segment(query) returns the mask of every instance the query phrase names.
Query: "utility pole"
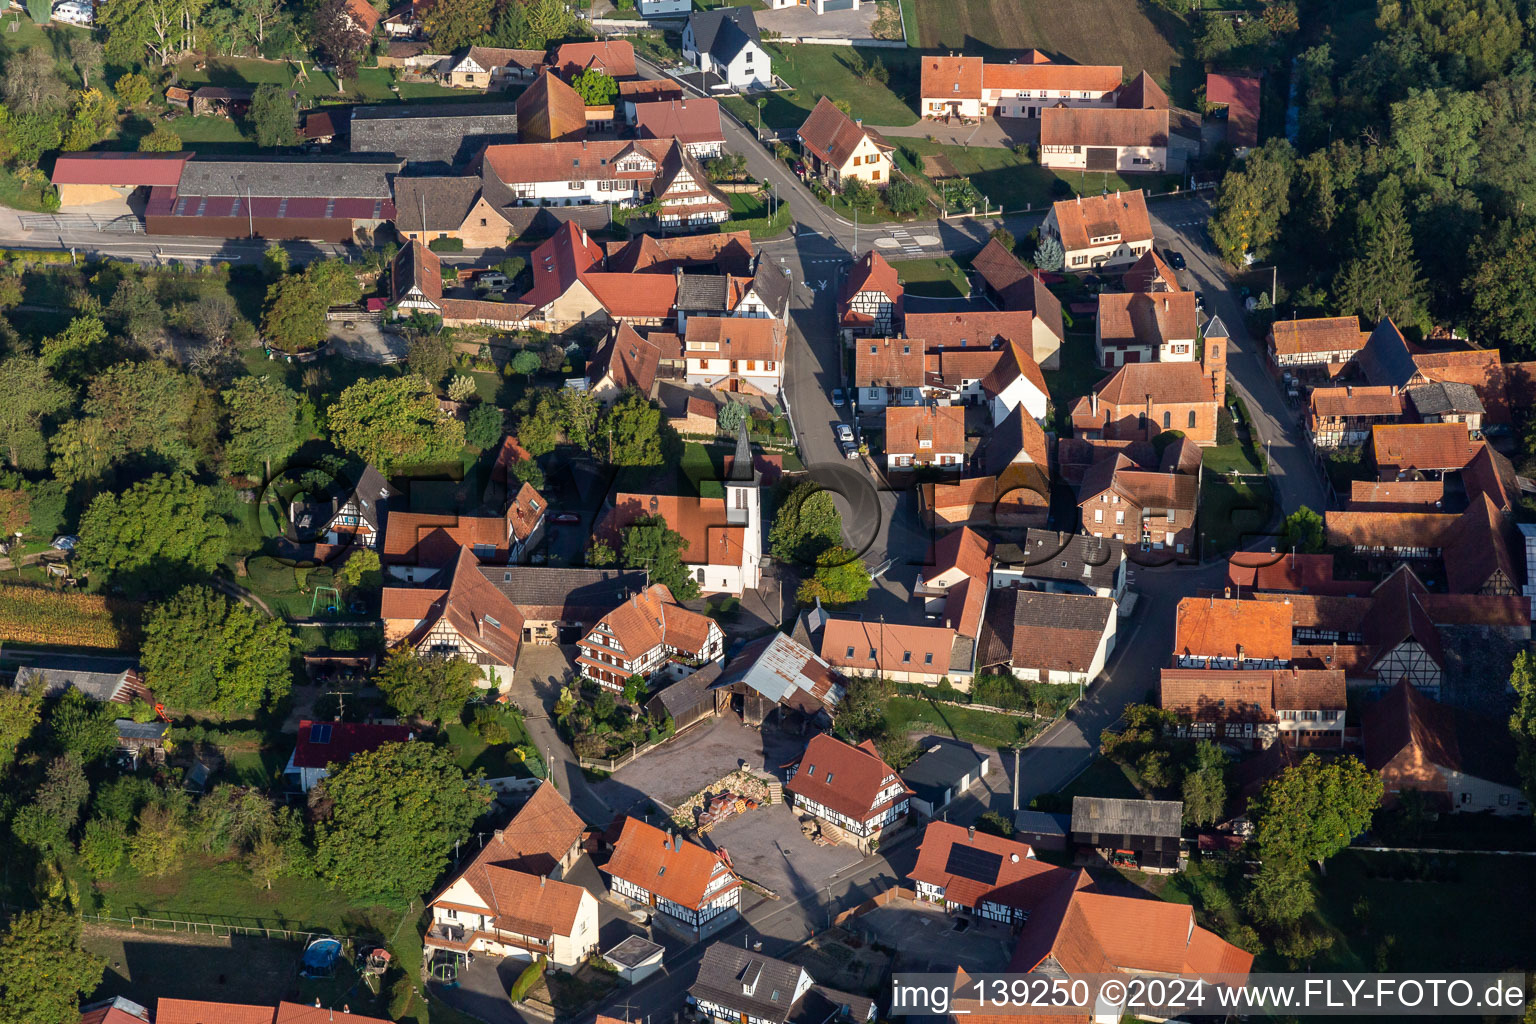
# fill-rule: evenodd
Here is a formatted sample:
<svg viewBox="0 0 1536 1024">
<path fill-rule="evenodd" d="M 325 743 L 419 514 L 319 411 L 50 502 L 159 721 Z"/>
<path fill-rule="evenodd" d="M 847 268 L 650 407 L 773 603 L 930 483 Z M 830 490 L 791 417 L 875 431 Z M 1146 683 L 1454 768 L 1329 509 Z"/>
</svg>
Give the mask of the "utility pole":
<svg viewBox="0 0 1536 1024">
<path fill-rule="evenodd" d="M 853 211 L 854 215 L 853 247 L 851 254 L 857 259 L 858 240 L 857 238 L 858 232 L 858 210 L 856 206 Z"/>
<path fill-rule="evenodd" d="M 1020 795 L 1020 782 L 1019 773 L 1021 748 L 1016 744 L 1014 747 L 1014 769 L 1013 792 L 1013 810 L 1016 815 L 1019 809 Z"/>
</svg>

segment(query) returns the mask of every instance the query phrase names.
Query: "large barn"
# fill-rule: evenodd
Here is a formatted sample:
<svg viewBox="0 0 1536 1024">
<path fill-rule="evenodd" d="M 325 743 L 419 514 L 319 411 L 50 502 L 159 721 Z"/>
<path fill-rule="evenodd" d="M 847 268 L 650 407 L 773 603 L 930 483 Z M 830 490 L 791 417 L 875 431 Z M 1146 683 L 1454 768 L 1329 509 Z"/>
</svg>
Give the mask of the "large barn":
<svg viewBox="0 0 1536 1024">
<path fill-rule="evenodd" d="M 195 158 L 185 163 L 177 184 L 152 186 L 145 215 L 147 233 L 154 235 L 185 235 L 223 238 L 314 239 L 340 243 L 366 239 L 395 218 L 390 179 L 403 166 L 399 159 L 358 157 L 328 159 L 306 156 L 263 158 Z"/>
</svg>

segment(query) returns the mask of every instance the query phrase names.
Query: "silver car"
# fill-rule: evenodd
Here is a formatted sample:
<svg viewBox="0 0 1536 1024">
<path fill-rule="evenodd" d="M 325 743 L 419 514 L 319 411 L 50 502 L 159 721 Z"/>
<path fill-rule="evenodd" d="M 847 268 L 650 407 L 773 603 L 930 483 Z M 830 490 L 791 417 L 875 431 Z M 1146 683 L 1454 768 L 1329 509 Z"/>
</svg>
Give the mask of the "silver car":
<svg viewBox="0 0 1536 1024">
<path fill-rule="evenodd" d="M 837 424 L 835 427 L 835 436 L 838 441 L 843 443 L 850 444 L 853 442 L 854 438 L 851 428 L 846 424 Z"/>
</svg>

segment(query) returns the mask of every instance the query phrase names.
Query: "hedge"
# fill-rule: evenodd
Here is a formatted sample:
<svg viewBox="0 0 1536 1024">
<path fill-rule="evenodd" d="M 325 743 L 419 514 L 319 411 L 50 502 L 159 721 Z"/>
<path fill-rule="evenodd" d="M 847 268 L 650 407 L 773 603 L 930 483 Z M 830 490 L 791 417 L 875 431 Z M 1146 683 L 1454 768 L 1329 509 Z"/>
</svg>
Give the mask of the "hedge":
<svg viewBox="0 0 1536 1024">
<path fill-rule="evenodd" d="M 509 1000 L 515 1004 L 521 1002 L 543 973 L 544 967 L 544 960 L 542 957 L 527 965 L 509 990 Z"/>
<path fill-rule="evenodd" d="M 463 240 L 459 238 L 441 237 L 431 240 L 428 244 L 428 248 L 435 252 L 462 252 L 464 248 Z"/>
</svg>

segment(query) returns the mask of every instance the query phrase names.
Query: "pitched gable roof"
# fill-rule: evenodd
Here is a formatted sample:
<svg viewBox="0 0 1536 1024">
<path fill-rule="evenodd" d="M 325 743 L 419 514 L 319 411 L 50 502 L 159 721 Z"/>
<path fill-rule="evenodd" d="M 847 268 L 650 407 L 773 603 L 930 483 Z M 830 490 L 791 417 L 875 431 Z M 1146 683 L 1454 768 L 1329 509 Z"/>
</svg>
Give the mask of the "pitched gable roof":
<svg viewBox="0 0 1536 1024">
<path fill-rule="evenodd" d="M 1175 273 L 1164 261 L 1154 248 L 1150 248 L 1122 275 L 1122 286 L 1127 292 L 1182 291 L 1183 289 Z"/>
<path fill-rule="evenodd" d="M 907 455 L 963 453 L 965 445 L 964 407 L 921 405 L 917 406 L 887 406 L 885 410 L 885 451 L 892 455 Z"/>
<path fill-rule="evenodd" d="M 573 934 L 586 890 L 578 885 L 550 879 L 546 876 L 481 862 L 477 859 L 460 876 L 490 912 L 497 928 L 517 934 L 546 940 L 555 936 L 569 936 Z M 435 904 L 444 901 L 440 895 Z"/>
<path fill-rule="evenodd" d="M 1258 78 L 1208 73 L 1206 81 L 1206 101 L 1208 105 L 1225 105 L 1228 110 L 1227 142 L 1235 148 L 1252 147 L 1257 145 L 1262 86 Z"/>
<path fill-rule="evenodd" d="M 304 719 L 299 722 L 294 753 L 291 760 L 294 767 L 316 769 L 335 764 L 343 764 L 358 754 L 373 751 L 387 744 L 411 741 L 413 735 L 409 726 L 348 722 L 342 721 L 317 723 Z"/>
<path fill-rule="evenodd" d="M 1112 93 L 1120 87 L 1123 77 L 1123 67 L 1116 65 L 1087 65 L 1061 64 L 1030 59 L 1030 55 L 1039 56 L 1037 51 L 1026 51 L 1024 59 L 1017 62 L 1003 63 L 985 62 L 982 69 L 982 84 L 984 90 L 1016 91 L 1033 89 L 1076 92 L 1085 91 L 1102 95 Z"/>
<path fill-rule="evenodd" d="M 590 384 L 609 376 L 620 389 L 636 388 L 649 397 L 653 388 L 661 356 L 659 347 L 640 335 L 626 322 L 613 332 L 594 356 L 586 375 Z"/>
<path fill-rule="evenodd" d="M 1084 249 L 1090 246 L 1090 238 L 1117 235 L 1125 242 L 1152 241 L 1152 231 L 1143 191 L 1137 190 L 1097 196 L 1080 197 L 1055 203 L 1052 209 L 1063 246 L 1069 251 Z"/>
<path fill-rule="evenodd" d="M 1144 69 L 1133 80 L 1122 87 L 1116 97 L 1116 106 L 1125 109 L 1168 109 L 1171 105 L 1166 94 Z"/>
<path fill-rule="evenodd" d="M 920 387 L 925 381 L 925 349 L 922 341 L 912 339 L 864 338 L 854 340 L 855 362 L 854 383 L 855 387 Z"/>
<path fill-rule="evenodd" d="M 570 77 L 589 67 L 594 67 L 614 78 L 631 78 L 637 75 L 633 46 L 630 42 L 620 39 L 610 39 L 593 42 L 563 43 L 555 50 L 554 64 L 564 76 Z"/>
<path fill-rule="evenodd" d="M 945 899 L 973 909 L 984 901 L 1029 912 L 1066 880 L 1069 870 L 1039 861 L 1028 844 L 941 821 L 932 821 L 926 826 L 918 848 L 918 858 L 908 877 L 915 882 L 924 882 L 945 889 Z M 955 855 L 957 851 L 979 851 L 981 856 Z"/>
<path fill-rule="evenodd" d="M 667 587 L 659 583 L 653 584 L 609 612 L 598 625 L 609 632 L 629 659 L 634 659 L 659 645 L 664 644 L 696 656 L 702 653 L 708 642 L 713 621 L 678 604 Z"/>
<path fill-rule="evenodd" d="M 1030 668 L 1084 673 L 1091 667 L 1110 619 L 1116 614 L 1114 600 L 1094 596 L 1004 588 L 995 590 L 989 597 L 979 648 L 978 664 L 985 666 L 1009 664 L 1016 668 Z"/>
<path fill-rule="evenodd" d="M 922 59 L 920 78 L 920 95 L 924 100 L 943 99 L 978 99 L 982 96 L 983 58 L 972 56 L 957 56 L 925 55 Z"/>
<path fill-rule="evenodd" d="M 572 88 L 545 67 L 517 99 L 516 104 L 520 138 L 523 143 L 549 142 L 561 142 L 585 138 L 587 125 L 584 100 Z"/>
<path fill-rule="evenodd" d="M 1373 385 L 1390 386 L 1401 389 L 1407 386 L 1419 373 L 1405 338 L 1389 317 L 1385 318 L 1371 331 L 1357 357 L 1358 363 L 1368 382 Z"/>
<path fill-rule="evenodd" d="M 745 6 L 733 6 L 689 13 L 688 27 L 692 29 L 694 44 L 700 52 L 708 53 L 726 65 L 750 43 L 760 45 L 761 38 L 752 9 Z"/>
<path fill-rule="evenodd" d="M 745 540 L 745 528 L 728 524 L 723 498 L 698 498 L 685 496 L 625 493 L 615 495 L 613 508 L 602 516 L 595 533 L 616 543 L 622 543 L 621 531 L 636 519 L 648 515 L 662 516 L 669 528 L 683 536 L 685 544 L 682 554 L 683 563 L 691 565 L 707 565 L 740 564 Z"/>
<path fill-rule="evenodd" d="M 1040 112 L 1040 143 L 1042 147 L 1052 146 L 1167 147 L 1169 138 L 1169 113 L 1167 109 L 1133 109 L 1059 106 L 1043 108 Z"/>
<path fill-rule="evenodd" d="M 493 658 L 500 665 L 515 666 L 525 618 L 512 603 L 484 577 L 470 548 L 463 547 L 452 569 L 447 588 L 434 601 L 408 639 L 412 648 L 424 642 L 437 622 L 445 620 L 471 645 Z"/>
<path fill-rule="evenodd" d="M 608 863 L 602 868 L 605 872 L 688 909 L 698 910 L 705 899 L 705 888 L 719 872 L 729 872 L 732 880 L 710 897 L 714 899 L 740 883 L 720 856 L 678 836 L 673 836 L 636 818 L 626 817 Z"/>
<path fill-rule="evenodd" d="M 860 144 L 867 139 L 880 150 L 888 152 L 894 148 L 871 128 L 865 128 L 836 106 L 830 98 L 823 96 L 798 130 L 798 134 L 804 145 L 822 160 L 838 168 L 845 166 Z"/>
<path fill-rule="evenodd" d="M 1309 318 L 1276 321 L 1270 328 L 1270 339 L 1276 355 L 1298 355 L 1339 352 L 1359 352 L 1370 335 L 1361 331 L 1359 320 L 1356 316 Z"/>
<path fill-rule="evenodd" d="M 1154 404 L 1185 404 L 1214 403 L 1212 385 L 1199 364 L 1192 362 L 1128 363 L 1094 386 L 1101 403 L 1119 407 L 1143 407 L 1149 395 Z"/>
<path fill-rule="evenodd" d="M 941 676 L 951 666 L 952 654 L 957 648 L 955 631 L 946 627 L 898 624 L 829 617 L 822 631 L 819 653 L 831 666 L 859 671 L 918 671 Z"/>
<path fill-rule="evenodd" d="M 905 312 L 904 331 L 909 337 L 923 339 L 930 356 L 943 349 L 992 349 L 1002 339 L 1013 340 L 1028 345 L 1032 336 L 1033 313 L 1027 310 L 1004 310 L 979 309 L 928 313 Z"/>
<path fill-rule="evenodd" d="M 839 301 L 846 304 L 857 294 L 867 291 L 878 292 L 894 302 L 902 297 L 903 289 L 896 271 L 879 253 L 872 249 L 850 267 L 840 290 Z"/>
<path fill-rule="evenodd" d="M 1394 468 L 1401 472 L 1409 470 L 1459 470 L 1468 463 L 1477 450 L 1465 422 L 1446 422 L 1442 423 L 1377 424 L 1372 427 L 1372 448 L 1377 467 Z"/>
<path fill-rule="evenodd" d="M 531 484 L 524 482 L 509 504 L 505 516 L 512 537 L 519 541 L 525 541 L 531 536 L 548 507 L 548 502 Z"/>
<path fill-rule="evenodd" d="M 727 670 L 720 674 L 713 688 L 724 688 L 743 683 L 770 699 L 809 714 L 834 707 L 846 692 L 840 678 L 824 660 L 787 634 L 775 632 L 768 637 L 749 644 L 733 656 Z"/>
<path fill-rule="evenodd" d="M 1476 594 L 1497 583 L 1500 589 L 1519 588 L 1522 577 L 1510 549 L 1521 550 L 1514 523 L 1502 513 L 1490 497 L 1485 494 L 1475 497 L 1448 531 L 1443 542 L 1443 560 L 1448 588 L 1454 594 Z"/>
<path fill-rule="evenodd" d="M 676 138 L 685 144 L 724 141 L 718 101 L 706 98 L 635 103 L 634 124 L 641 137 L 660 138 Z"/>
<path fill-rule="evenodd" d="M 798 768 L 783 788 L 798 799 L 808 799 L 859 822 L 875 817 L 911 794 L 898 775 L 881 757 L 870 740 L 855 746 L 823 732 L 812 738 L 796 762 Z M 895 794 L 877 803 L 877 797 L 890 787 L 897 787 Z"/>
<path fill-rule="evenodd" d="M 1156 347 L 1175 341 L 1193 341 L 1198 333 L 1196 302 L 1193 291 L 1151 293 L 1101 293 L 1098 298 L 1098 329 L 1100 337 L 1105 344 L 1139 343 Z"/>
<path fill-rule="evenodd" d="M 1292 611 L 1289 603 L 1223 599 L 1212 597 L 1186 597 L 1179 601 L 1176 612 L 1175 656 L 1235 658 L 1240 648 L 1244 659 L 1289 661 L 1292 644 Z"/>
<path fill-rule="evenodd" d="M 1351 492 L 1346 505 L 1346 511 L 1385 512 L 1436 512 L 1442 504 L 1445 494 L 1444 480 L 1409 480 L 1373 481 L 1353 480 L 1351 484 Z M 1307 556 L 1312 557 L 1332 557 L 1328 556 Z"/>
<path fill-rule="evenodd" d="M 1431 700 L 1405 678 L 1396 682 L 1384 697 L 1365 708 L 1362 718 L 1365 766 L 1378 771 L 1407 750 L 1412 761 L 1507 785 L 1517 784 L 1513 746 L 1504 723 Z"/>
<path fill-rule="evenodd" d="M 554 785 L 547 781 L 540 784 L 507 825 L 496 831 L 476 855 L 470 866 L 496 866 L 539 875 L 551 874 L 583 836 L 586 827 Z"/>
</svg>

